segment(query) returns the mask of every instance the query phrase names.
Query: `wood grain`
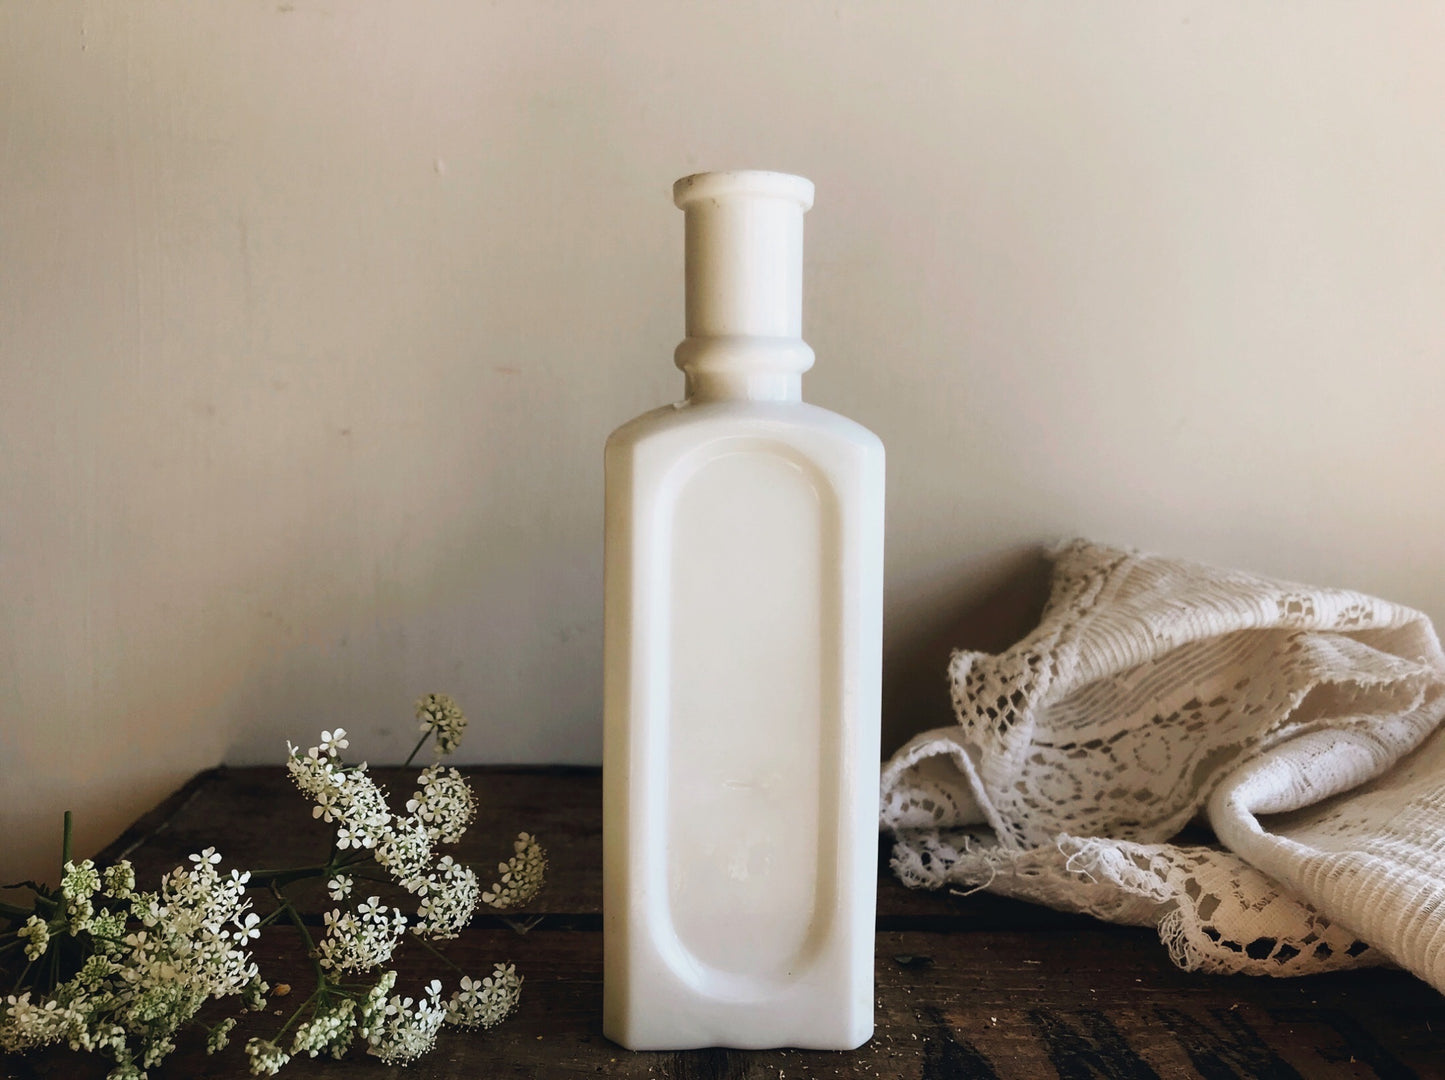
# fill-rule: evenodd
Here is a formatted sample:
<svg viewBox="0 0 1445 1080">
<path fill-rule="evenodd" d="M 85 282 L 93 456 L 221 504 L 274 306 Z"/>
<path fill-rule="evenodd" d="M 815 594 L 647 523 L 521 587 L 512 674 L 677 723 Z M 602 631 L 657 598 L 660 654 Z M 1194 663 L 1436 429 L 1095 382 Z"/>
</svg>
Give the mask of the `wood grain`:
<svg viewBox="0 0 1445 1080">
<path fill-rule="evenodd" d="M 590 770 L 487 769 L 472 772 L 487 805 L 465 852 L 477 858 L 513 829 L 535 827 L 552 850 L 553 873 L 541 905 L 548 917 L 526 934 L 485 918 L 445 950 L 466 972 L 484 975 L 496 959 L 514 961 L 527 980 L 517 1015 L 490 1034 L 443 1032 L 436 1051 L 406 1072 L 411 1078 L 518 1077 L 558 1080 L 603 1076 L 629 1080 L 771 1080 L 874 1077 L 919 1080 L 1034 1078 L 1145 1080 L 1187 1077 L 1288 1079 L 1445 1077 L 1445 998 L 1404 972 L 1376 970 L 1290 980 L 1191 975 L 1174 969 L 1152 931 L 1108 926 L 982 895 L 963 899 L 906 892 L 888 877 L 881 881 L 876 961 L 877 1029 L 871 1042 L 853 1053 L 709 1050 L 674 1053 L 630 1053 L 608 1042 L 600 1031 L 601 982 L 599 781 Z M 326 840 L 277 768 L 204 773 L 137 826 L 148 834 L 122 841 L 145 876 L 153 874 L 214 843 L 235 864 L 303 862 Z M 154 1078 L 239 1078 L 246 1074 L 239 1045 L 252 1035 L 270 1035 L 284 1021 L 272 1012 L 245 1017 L 228 1052 L 208 1059 L 194 1040 L 183 1045 Z M 269 980 L 309 993 L 309 968 L 289 928 L 265 934 L 257 952 Z M 105 1070 L 67 1052 L 5 1059 L 3 1067 L 20 1080 L 103 1077 Z M 354 1051 L 342 1067 L 324 1059 L 294 1061 L 282 1075 L 294 1077 L 397 1077 L 398 1072 Z M 398 954 L 403 989 L 439 974 L 449 984 L 456 976 L 419 948 Z M 286 1009 L 286 999 L 273 999 L 271 1010 Z"/>
</svg>

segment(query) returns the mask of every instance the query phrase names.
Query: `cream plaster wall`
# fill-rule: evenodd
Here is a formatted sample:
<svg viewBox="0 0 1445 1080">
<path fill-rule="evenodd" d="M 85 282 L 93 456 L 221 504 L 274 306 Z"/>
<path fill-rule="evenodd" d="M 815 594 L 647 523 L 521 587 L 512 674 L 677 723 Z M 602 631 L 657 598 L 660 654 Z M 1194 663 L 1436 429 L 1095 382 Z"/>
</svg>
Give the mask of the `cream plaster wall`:
<svg viewBox="0 0 1445 1080">
<path fill-rule="evenodd" d="M 0 16 L 0 880 L 46 869 L 61 808 L 78 810 L 80 846 L 93 849 L 198 767 L 279 760 L 285 744 L 341 722 L 372 761 L 405 754 L 416 693 L 449 689 L 474 716 L 469 761 L 597 761 L 599 734 L 601 443 L 612 426 L 679 392 L 670 352 L 681 333 L 681 218 L 668 199 L 672 179 L 708 167 L 770 167 L 809 175 L 819 191 L 808 229 L 806 334 L 820 356 L 805 393 L 879 431 L 889 452 L 888 742 L 946 714 L 941 663 L 950 640 L 1017 633 L 1037 599 L 1036 546 L 1076 533 L 1377 592 L 1445 618 L 1442 398 L 1445 372 L 1445 5 L 1380 3 L 548 2 L 76 2 L 7 0 Z"/>
</svg>

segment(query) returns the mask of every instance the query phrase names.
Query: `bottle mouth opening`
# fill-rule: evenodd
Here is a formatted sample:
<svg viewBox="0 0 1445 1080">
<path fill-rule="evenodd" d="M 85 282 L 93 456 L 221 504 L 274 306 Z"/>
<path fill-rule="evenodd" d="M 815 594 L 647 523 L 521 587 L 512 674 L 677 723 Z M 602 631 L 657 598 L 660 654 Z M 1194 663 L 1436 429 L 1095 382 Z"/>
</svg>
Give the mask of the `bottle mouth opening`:
<svg viewBox="0 0 1445 1080">
<path fill-rule="evenodd" d="M 814 182 L 802 177 L 786 173 L 758 170 L 729 171 L 698 173 L 683 178 L 674 183 L 673 194 L 675 204 L 683 209 L 700 200 L 744 197 L 784 199 L 795 202 L 806 212 L 814 203 Z"/>
</svg>

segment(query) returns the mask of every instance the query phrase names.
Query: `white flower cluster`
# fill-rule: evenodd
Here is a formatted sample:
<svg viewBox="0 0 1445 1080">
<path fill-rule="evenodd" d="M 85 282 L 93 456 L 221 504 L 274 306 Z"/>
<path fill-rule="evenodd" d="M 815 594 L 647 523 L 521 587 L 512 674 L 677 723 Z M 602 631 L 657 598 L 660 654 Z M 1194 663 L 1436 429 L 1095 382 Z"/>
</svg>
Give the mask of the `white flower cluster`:
<svg viewBox="0 0 1445 1080">
<path fill-rule="evenodd" d="M 396 995 L 389 998 L 383 1009 L 374 1010 L 364 1034 L 368 1042 L 368 1052 L 389 1065 L 410 1063 L 429 1051 L 435 1044 L 437 1033 L 446 1017 L 447 1011 L 440 1001 L 441 982 L 433 979 L 426 988 L 426 994 L 414 1003 L 412 998 Z"/>
<path fill-rule="evenodd" d="M 388 908 L 374 895 L 354 910 L 344 913 L 336 908 L 324 915 L 327 936 L 317 948 L 317 960 L 324 969 L 339 971 L 367 971 L 385 964 L 389 961 L 408 922 L 399 909 Z"/>
<path fill-rule="evenodd" d="M 362 1038 L 370 1038 L 372 1031 L 384 1016 L 388 997 L 395 985 L 397 978 L 395 970 L 383 973 L 361 1002 L 360 1013 L 357 1019 L 357 1030 Z"/>
<path fill-rule="evenodd" d="M 251 1059 L 249 1070 L 253 1076 L 273 1076 L 290 1060 L 290 1055 L 277 1046 L 274 1042 L 257 1037 L 253 1037 L 246 1043 L 245 1052 Z"/>
<path fill-rule="evenodd" d="M 435 979 L 415 999 L 395 993 L 397 973 L 387 970 L 363 996 L 346 976 L 378 970 L 390 962 L 408 927 L 422 939 L 452 939 L 467 926 L 481 901 L 498 908 L 512 908 L 533 897 L 543 884 L 546 856 L 530 833 L 519 834 L 511 859 L 499 865 L 500 880 L 484 893 L 474 870 L 435 848 L 459 842 L 476 813 L 476 797 L 460 771 L 437 764 L 422 770 L 405 814 L 395 814 L 365 764 L 346 766 L 339 755 L 349 744 L 345 730 L 337 727 L 304 753 L 288 743 L 287 768 L 295 784 L 314 801 L 313 816 L 336 826 L 335 848 L 325 865 L 277 872 L 265 879 L 281 906 L 267 921 L 285 913 L 302 922 L 282 888 L 304 877 L 320 877 L 337 903 L 350 898 L 357 879 L 376 879 L 378 869 L 418 901 L 413 920 L 373 895 L 350 910 L 334 909 L 324 915 L 326 933 L 312 953 L 321 973 L 317 990 L 272 1038 L 251 1038 L 244 1047 L 252 1075 L 272 1075 L 300 1055 L 342 1057 L 359 1034 L 369 1052 L 388 1064 L 407 1064 L 433 1048 L 442 1023 L 470 1029 L 493 1027 L 515 1008 L 523 981 L 510 964 L 498 964 L 486 979 L 464 978 L 448 1002 Z M 75 972 L 46 996 L 28 990 L 0 1000 L 0 1052 L 23 1051 L 63 1041 L 75 1049 L 103 1052 L 117 1062 L 107 1080 L 140 1080 L 175 1047 L 175 1035 L 209 999 L 238 995 L 253 1011 L 265 1008 L 268 989 L 248 951 L 263 925 L 245 894 L 250 874 L 220 872 L 221 855 L 208 848 L 164 877 L 157 892 L 136 892 L 134 871 L 126 861 L 100 871 L 89 861 L 67 864 L 58 892 L 37 891 L 36 911 L 8 935 L 30 965 L 42 960 L 53 973 L 58 939 L 68 939 L 65 972 Z M 416 704 L 424 735 L 434 735 L 439 755 L 455 750 L 467 719 L 447 695 L 430 694 Z M 232 1016 L 207 1029 L 206 1051 L 213 1054 L 226 1046 L 237 1021 Z"/>
<path fill-rule="evenodd" d="M 418 910 L 418 921 L 413 928 L 413 933 L 428 939 L 454 939 L 471 919 L 479 900 L 480 884 L 474 872 L 448 855 L 441 858 L 432 871 L 418 882 L 414 890 L 421 898 Z"/>
<path fill-rule="evenodd" d="M 26 925 L 17 932 L 17 936 L 29 939 L 24 951 L 27 961 L 34 961 L 44 954 L 47 948 L 49 939 L 49 922 L 37 915 L 31 915 L 27 921 Z"/>
<path fill-rule="evenodd" d="M 136 878 L 133 868 L 129 861 L 123 860 L 106 868 L 102 873 L 105 894 L 118 899 L 128 898 L 134 890 Z"/>
<path fill-rule="evenodd" d="M 375 836 L 374 856 L 378 864 L 383 868 L 400 884 L 412 891 L 410 883 L 425 873 L 432 854 L 431 839 L 424 825 L 410 818 L 393 818 L 393 826 L 383 830 Z"/>
<path fill-rule="evenodd" d="M 433 841 L 444 843 L 458 842 L 476 813 L 476 801 L 470 786 L 455 768 L 445 767 L 438 764 L 424 769 L 418 776 L 419 789 L 406 804 L 407 811 L 421 821 Z"/>
<path fill-rule="evenodd" d="M 499 864 L 500 880 L 480 896 L 483 901 L 494 908 L 501 910 L 519 906 L 537 895 L 545 882 L 546 859 L 544 851 L 530 833 L 522 832 L 514 843 L 514 855 L 505 863 Z"/>
<path fill-rule="evenodd" d="M 368 774 L 366 762 L 354 767 L 345 767 L 338 759 L 337 751 L 346 745 L 344 728 L 324 733 L 321 745 L 309 749 L 304 755 L 288 742 L 287 768 L 298 788 L 314 800 L 313 817 L 338 823 L 337 846 L 341 849 L 373 848 L 389 827 L 392 818 L 384 793 Z"/>
<path fill-rule="evenodd" d="M 465 976 L 460 981 L 460 990 L 453 994 L 448 1006 L 447 1023 L 466 1029 L 490 1029 L 503 1020 L 517 1004 L 523 979 L 516 972 L 514 965 L 498 963 L 492 975 L 478 981 Z"/>
<path fill-rule="evenodd" d="M 467 724 L 467 718 L 454 700 L 446 694 L 431 693 L 421 696 L 416 705 L 416 715 L 419 721 L 419 729 L 423 734 L 434 732 L 436 736 L 436 750 L 441 755 L 451 754 L 459 744 Z"/>
<path fill-rule="evenodd" d="M 324 1051 L 339 1061 L 351 1044 L 356 1023 L 356 1002 L 348 997 L 331 1008 L 318 1011 L 310 1020 L 300 1025 L 295 1033 L 290 1053 L 294 1056 L 307 1053 L 314 1058 Z"/>
<path fill-rule="evenodd" d="M 316 801 L 314 816 L 338 823 L 337 848 L 369 849 L 377 865 L 402 887 L 420 899 L 414 933 L 426 938 L 450 939 L 469 923 L 481 897 L 480 884 L 474 872 L 448 855 L 437 858 L 434 844 L 458 842 L 475 813 L 475 795 L 458 770 L 437 765 L 423 770 L 405 815 L 394 815 L 387 807 L 385 794 L 365 772 L 365 764 L 351 769 L 341 763 L 337 750 L 347 745 L 344 728 L 323 733 L 320 744 L 303 753 L 289 745 L 288 767 L 296 784 Z M 322 965 L 336 970 L 361 971 L 387 963 L 406 921 L 398 910 L 384 917 L 377 914 L 379 901 L 374 896 L 354 914 L 335 910 L 326 916 L 328 935 L 319 950 Z M 430 695 L 422 700 L 441 717 L 461 716 L 453 701 L 443 695 Z M 350 895 L 352 878 L 340 873 L 327 884 L 332 898 L 339 901 Z"/>
<path fill-rule="evenodd" d="M 89 921 L 94 912 L 92 898 L 100 888 L 100 876 L 91 860 L 87 859 L 78 865 L 70 862 L 65 863 L 65 872 L 62 880 L 61 893 L 66 902 L 66 914 L 75 925 L 82 926 Z"/>
<path fill-rule="evenodd" d="M 103 880 L 90 861 L 66 864 L 60 892 L 64 905 L 42 929 L 33 916 L 27 923 L 28 952 L 36 960 L 54 946 L 57 935 L 87 935 L 94 948 L 75 975 L 58 985 L 45 1001 L 32 1001 L 30 992 L 7 997 L 0 1012 L 0 1050 L 21 1051 L 61 1041 L 76 1049 L 103 1052 L 117 1061 L 112 1077 L 140 1077 L 174 1048 L 174 1035 L 210 998 L 265 993 L 255 964 L 246 950 L 260 922 L 244 895 L 248 875 L 234 872 L 223 878 L 217 869 L 221 857 L 209 849 L 191 857 L 192 869 L 178 868 L 165 878 L 158 893 L 133 893 L 134 875 L 127 863 L 106 872 Z"/>
<path fill-rule="evenodd" d="M 206 1051 L 207 1055 L 213 1055 L 223 1049 L 229 1044 L 231 1032 L 237 1024 L 237 1018 L 228 1016 L 208 1032 L 206 1043 Z"/>
</svg>

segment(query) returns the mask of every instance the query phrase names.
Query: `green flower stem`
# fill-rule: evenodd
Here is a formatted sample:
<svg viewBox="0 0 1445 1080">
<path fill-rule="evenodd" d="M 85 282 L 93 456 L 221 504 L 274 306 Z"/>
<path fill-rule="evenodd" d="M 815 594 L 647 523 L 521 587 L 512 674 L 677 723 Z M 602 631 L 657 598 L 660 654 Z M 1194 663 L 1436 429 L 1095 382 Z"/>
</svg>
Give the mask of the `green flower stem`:
<svg viewBox="0 0 1445 1080">
<path fill-rule="evenodd" d="M 48 967 L 44 987 L 47 992 L 54 990 L 60 983 L 60 969 L 60 942 L 52 942 L 47 952 Z"/>
<path fill-rule="evenodd" d="M 471 974 L 454 962 L 424 938 L 412 935 L 415 940 L 434 955 L 463 976 Z"/>
<path fill-rule="evenodd" d="M 290 1027 L 299 1019 L 303 1012 L 324 994 L 324 981 L 292 1014 L 278 1031 L 271 1041 L 279 1046 L 281 1038 Z"/>
<path fill-rule="evenodd" d="M 62 875 L 64 872 L 64 866 L 72 861 L 72 811 L 65 809 L 63 817 L 62 869 Z"/>
<path fill-rule="evenodd" d="M 306 944 L 307 954 L 319 985 L 327 981 L 325 974 L 319 963 L 316 954 L 317 950 L 313 939 L 300 915 L 290 901 L 273 882 L 271 890 L 290 920 L 300 932 Z"/>
<path fill-rule="evenodd" d="M 422 748 L 434 732 L 429 729 L 424 732 L 416 745 L 403 764 L 402 768 L 409 767 L 416 755 Z"/>
<path fill-rule="evenodd" d="M 13 905 L 0 902 L 0 915 L 12 919 L 27 919 L 33 912 L 33 908 L 29 909 Z"/>
<path fill-rule="evenodd" d="M 329 866 L 323 865 L 256 871 L 251 874 L 251 882 L 257 885 L 272 887 L 287 885 L 299 880 L 325 876 L 329 871 Z"/>
<path fill-rule="evenodd" d="M 353 870 L 354 877 L 385 884 L 395 884 L 394 880 L 389 876 L 384 874 L 372 872 L 367 872 L 363 870 Z"/>
</svg>

